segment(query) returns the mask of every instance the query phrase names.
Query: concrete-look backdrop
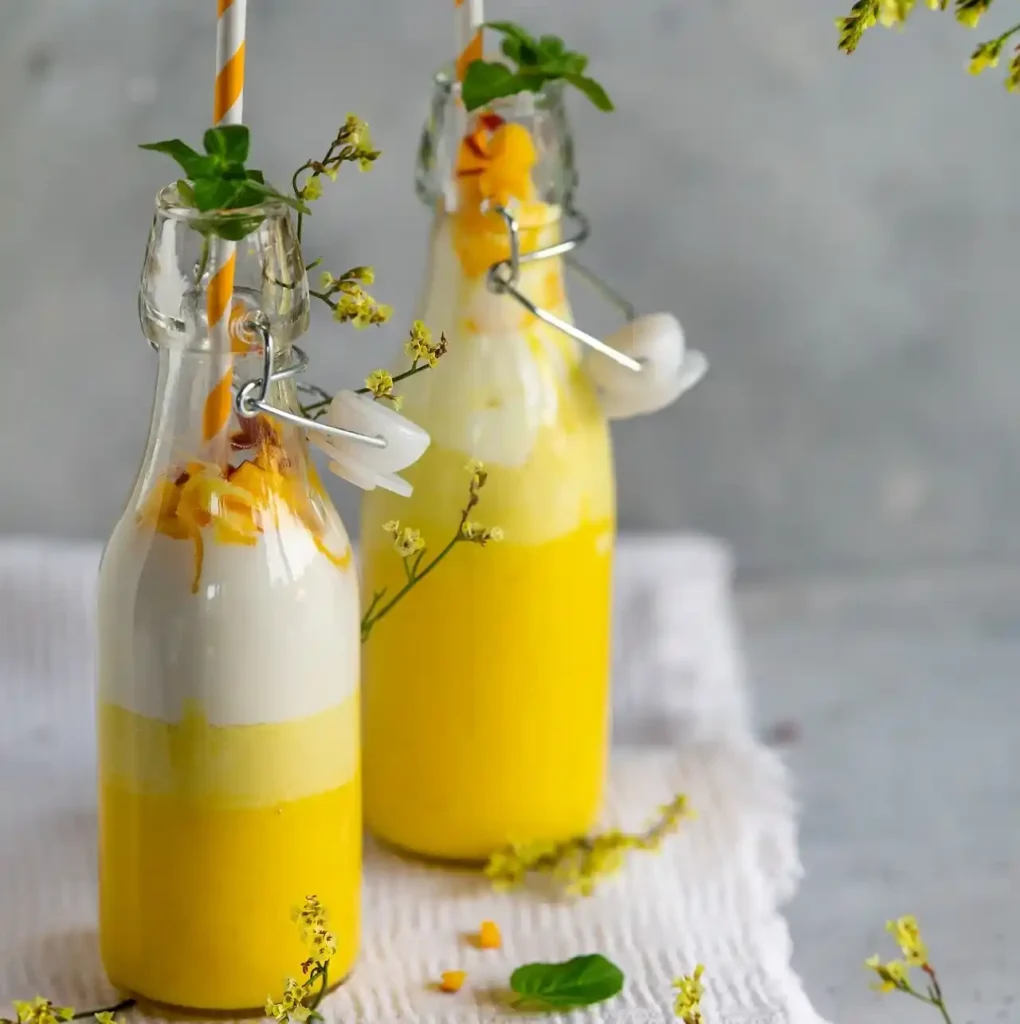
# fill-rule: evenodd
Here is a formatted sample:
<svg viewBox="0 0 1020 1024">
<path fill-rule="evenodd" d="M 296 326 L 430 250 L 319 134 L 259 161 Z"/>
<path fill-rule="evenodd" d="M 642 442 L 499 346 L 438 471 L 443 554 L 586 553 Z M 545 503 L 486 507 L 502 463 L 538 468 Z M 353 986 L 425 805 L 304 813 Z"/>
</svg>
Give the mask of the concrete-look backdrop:
<svg viewBox="0 0 1020 1024">
<path fill-rule="evenodd" d="M 975 36 L 923 9 L 903 37 L 875 30 L 852 59 L 836 53 L 833 20 L 851 0 L 490 0 L 490 13 L 554 31 L 585 52 L 619 107 L 609 118 L 574 100 L 582 204 L 595 223 L 584 257 L 648 311 L 672 308 L 713 365 L 709 379 L 667 413 L 616 429 L 622 527 L 635 530 L 700 529 L 732 541 L 745 574 L 767 579 L 976 563 L 1020 556 L 1020 352 L 1014 315 L 1020 232 L 1020 102 L 995 81 L 966 77 L 965 60 Z M 147 430 L 155 363 L 137 327 L 135 291 L 155 190 L 173 175 L 167 159 L 137 151 L 136 143 L 173 136 L 196 139 L 209 120 L 214 34 L 213 0 L 0 0 L 0 517 L 0 532 L 105 537 L 127 495 Z M 254 162 L 281 183 L 299 160 L 318 153 L 349 109 L 368 119 L 384 155 L 372 174 L 345 173 L 316 209 L 307 249 L 337 267 L 370 261 L 378 270 L 377 293 L 399 311 L 391 330 L 356 334 L 321 319 L 309 342 L 318 380 L 339 388 L 392 357 L 412 314 L 423 267 L 428 217 L 412 193 L 412 168 L 433 70 L 452 51 L 452 0 L 250 0 L 246 111 L 255 138 Z M 585 300 L 576 304 L 588 327 L 609 329 L 612 314 Z M 356 494 L 341 484 L 334 489 L 348 524 L 356 523 Z"/>
</svg>

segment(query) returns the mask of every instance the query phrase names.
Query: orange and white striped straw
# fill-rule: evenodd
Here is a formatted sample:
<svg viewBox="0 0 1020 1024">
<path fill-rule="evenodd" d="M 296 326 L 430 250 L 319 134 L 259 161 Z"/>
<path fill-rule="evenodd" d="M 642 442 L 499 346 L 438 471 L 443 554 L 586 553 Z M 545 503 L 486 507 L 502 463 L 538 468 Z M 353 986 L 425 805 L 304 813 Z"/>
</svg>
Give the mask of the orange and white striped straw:
<svg viewBox="0 0 1020 1024">
<path fill-rule="evenodd" d="M 483 31 L 482 26 L 484 22 L 483 0 L 455 0 L 457 19 L 457 47 L 456 73 L 458 81 L 463 81 L 468 67 L 474 61 L 483 58 Z"/>
<path fill-rule="evenodd" d="M 217 381 L 206 398 L 203 417 L 203 439 L 220 461 L 224 461 L 228 447 L 226 432 L 232 407 L 233 370 L 231 352 L 230 324 L 236 262 L 236 245 L 213 236 L 210 255 L 212 274 L 207 293 L 206 312 L 214 356 L 218 356 Z M 242 120 L 245 56 L 246 0 L 217 0 L 216 69 L 213 108 L 213 126 L 239 124 Z"/>
</svg>

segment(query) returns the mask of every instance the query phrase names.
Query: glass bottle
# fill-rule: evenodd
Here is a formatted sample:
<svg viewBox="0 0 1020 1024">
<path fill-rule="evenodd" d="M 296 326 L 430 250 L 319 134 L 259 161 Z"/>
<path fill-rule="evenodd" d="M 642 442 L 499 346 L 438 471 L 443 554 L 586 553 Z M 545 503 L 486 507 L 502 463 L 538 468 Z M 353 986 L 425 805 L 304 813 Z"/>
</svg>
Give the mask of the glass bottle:
<svg viewBox="0 0 1020 1024">
<path fill-rule="evenodd" d="M 421 317 L 436 335 L 445 331 L 449 348 L 436 367 L 403 383 L 406 415 L 431 433 L 431 448 L 406 474 L 415 491 L 405 500 L 374 490 L 363 497 L 361 532 L 364 594 L 399 591 L 406 570 L 392 549 L 393 520 L 419 529 L 432 552 L 458 534 L 475 459 L 487 474 L 476 508 L 469 509 L 465 534 L 484 537 L 478 527 L 500 527 L 503 541 L 477 545 L 466 538 L 377 625 L 364 651 L 365 823 L 378 838 L 405 850 L 440 859 L 478 861 L 509 841 L 560 840 L 591 828 L 602 804 L 609 726 L 611 571 L 615 524 L 615 490 L 609 430 L 576 342 L 486 285 L 489 267 L 509 257 L 508 226 L 493 206 L 510 208 L 518 222 L 522 254 L 558 243 L 575 183 L 571 138 L 559 86 L 502 100 L 476 116 L 465 116 L 449 76 L 440 74 L 420 150 L 416 190 L 435 211 Z M 517 286 L 528 298 L 571 323 L 560 258 L 522 263 Z"/>
<path fill-rule="evenodd" d="M 328 977 L 339 982 L 352 967 L 359 936 L 361 845 L 358 682 L 360 653 L 358 587 L 347 533 L 315 473 L 301 428 L 266 415 L 230 420 L 220 442 L 206 440 L 211 391 L 223 372 L 224 356 L 210 343 L 204 308 L 211 268 L 202 232 L 211 217 L 182 206 L 174 185 L 160 193 L 143 269 L 139 307 L 143 331 L 159 355 L 159 368 L 151 431 L 134 490 L 103 555 L 99 585 L 98 739 L 101 951 L 109 977 L 121 989 L 154 1002 L 193 1010 L 238 1011 L 262 1007 L 309 955 L 292 914 L 313 893 L 326 912 L 337 944 Z M 292 358 L 291 342 L 307 328 L 309 296 L 300 250 L 283 206 L 245 210 L 249 234 L 237 242 L 231 326 L 234 384 L 262 375 L 262 358 L 244 317 L 257 310 L 268 317 L 278 366 Z M 299 411 L 293 376 L 273 382 L 267 400 L 281 410 Z"/>
</svg>

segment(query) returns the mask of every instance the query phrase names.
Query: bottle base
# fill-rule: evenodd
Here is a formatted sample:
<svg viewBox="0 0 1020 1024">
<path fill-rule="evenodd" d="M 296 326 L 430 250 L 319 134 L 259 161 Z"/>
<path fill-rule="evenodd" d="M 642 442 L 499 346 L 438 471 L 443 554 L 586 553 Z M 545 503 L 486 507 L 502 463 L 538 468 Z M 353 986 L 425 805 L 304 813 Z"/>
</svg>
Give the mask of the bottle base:
<svg viewBox="0 0 1020 1024">
<path fill-rule="evenodd" d="M 114 988 L 125 997 L 134 1000 L 137 1009 L 145 1016 L 152 1016 L 167 1020 L 209 1020 L 213 1021 L 262 1020 L 266 1019 L 265 1000 L 260 1006 L 237 1008 L 210 1008 L 188 1007 L 157 999 L 150 998 L 118 983 L 114 978 L 109 979 Z M 330 984 L 325 993 L 327 997 L 348 982 L 354 973 L 353 965 L 339 980 Z M 283 993 L 266 993 L 267 996 L 277 996 Z"/>
</svg>

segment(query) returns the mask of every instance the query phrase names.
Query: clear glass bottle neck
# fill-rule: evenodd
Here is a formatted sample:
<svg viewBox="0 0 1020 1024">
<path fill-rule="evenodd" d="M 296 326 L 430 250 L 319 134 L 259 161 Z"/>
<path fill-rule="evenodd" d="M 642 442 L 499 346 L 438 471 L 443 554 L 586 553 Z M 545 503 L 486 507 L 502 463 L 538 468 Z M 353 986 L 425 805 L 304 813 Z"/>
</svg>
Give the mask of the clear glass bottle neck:
<svg viewBox="0 0 1020 1024">
<path fill-rule="evenodd" d="M 551 83 L 537 93 L 523 93 L 495 101 L 483 110 L 468 113 L 459 99 L 459 87 L 447 70 L 435 76 L 430 109 L 419 146 L 416 168 L 416 192 L 428 206 L 452 212 L 464 206 L 458 179 L 487 173 L 491 159 L 505 155 L 506 136 L 516 145 L 527 137 L 533 150 L 533 161 L 529 171 L 535 200 L 559 206 L 570 206 L 577 183 L 573 138 L 563 99 L 563 91 L 559 83 Z"/>
</svg>

